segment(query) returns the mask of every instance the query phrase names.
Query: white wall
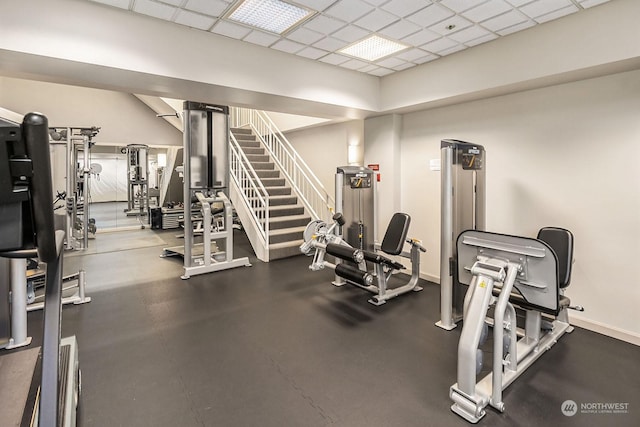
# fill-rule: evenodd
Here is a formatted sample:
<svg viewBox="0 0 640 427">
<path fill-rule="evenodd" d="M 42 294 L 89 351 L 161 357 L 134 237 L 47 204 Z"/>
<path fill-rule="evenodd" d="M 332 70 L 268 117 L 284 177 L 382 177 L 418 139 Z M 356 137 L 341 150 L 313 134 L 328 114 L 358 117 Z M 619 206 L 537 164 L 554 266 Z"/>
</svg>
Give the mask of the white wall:
<svg viewBox="0 0 640 427">
<path fill-rule="evenodd" d="M 447 107 L 408 114 L 403 117 L 401 152 L 402 176 L 402 208 L 413 216 L 412 233 L 424 239 L 428 252 L 423 257 L 422 272 L 431 277 L 439 277 L 440 173 L 429 171 L 429 160 L 439 158 L 440 139 L 456 138 L 484 145 L 487 151 L 487 229 L 496 232 L 534 236 L 540 227 L 550 225 L 566 227 L 575 234 L 575 260 L 572 283 L 567 292 L 573 303 L 583 305 L 587 311 L 571 317 L 586 320 L 594 330 L 603 324 L 615 330 L 626 331 L 640 344 L 640 285 L 636 267 L 640 253 L 640 169 L 637 164 L 640 154 L 640 70 L 623 73 Z"/>
<path fill-rule="evenodd" d="M 337 166 L 344 166 L 348 164 L 348 145 L 363 147 L 364 133 L 362 120 L 356 120 L 335 124 L 333 124 L 290 132 L 284 134 L 319 179 L 329 194 L 333 198 L 335 194 L 335 175 Z M 356 162 L 362 165 L 362 152 Z"/>
<path fill-rule="evenodd" d="M 155 117 L 155 113 L 134 96 L 129 94 L 104 90 L 10 78 L 0 76 L 0 106 L 24 115 L 35 110 L 47 115 L 51 127 L 87 127 L 96 126 L 101 127 L 101 132 L 93 139 L 98 144 L 126 145 L 132 143 L 154 145 L 165 145 L 182 146 L 182 134 L 164 120 Z"/>
</svg>

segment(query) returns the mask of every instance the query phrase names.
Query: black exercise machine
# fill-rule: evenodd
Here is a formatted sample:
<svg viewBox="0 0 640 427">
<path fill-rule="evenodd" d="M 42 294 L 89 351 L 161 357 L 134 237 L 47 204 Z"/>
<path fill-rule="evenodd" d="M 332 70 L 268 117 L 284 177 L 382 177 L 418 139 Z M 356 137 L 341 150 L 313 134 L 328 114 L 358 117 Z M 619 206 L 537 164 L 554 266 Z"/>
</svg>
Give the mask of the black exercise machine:
<svg viewBox="0 0 640 427">
<path fill-rule="evenodd" d="M 46 266 L 44 316 L 40 390 L 33 405 L 26 401 L 25 408 L 34 408 L 30 417 L 32 425 L 46 426 L 75 425 L 77 403 L 79 396 L 79 373 L 75 337 L 61 339 L 62 251 L 65 232 L 55 230 L 54 219 L 48 129 L 48 122 L 46 116 L 36 113 L 25 115 L 22 125 L 0 118 L 0 257 L 13 258 L 32 258 L 37 256 Z"/>
</svg>

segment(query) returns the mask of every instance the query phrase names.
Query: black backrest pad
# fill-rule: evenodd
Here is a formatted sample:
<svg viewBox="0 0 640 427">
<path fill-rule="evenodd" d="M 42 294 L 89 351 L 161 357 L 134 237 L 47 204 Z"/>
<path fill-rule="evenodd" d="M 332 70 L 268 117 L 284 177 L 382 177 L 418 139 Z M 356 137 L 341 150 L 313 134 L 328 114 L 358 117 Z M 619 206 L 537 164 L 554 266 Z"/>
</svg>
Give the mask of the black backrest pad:
<svg viewBox="0 0 640 427">
<path fill-rule="evenodd" d="M 385 233 L 381 246 L 382 251 L 390 255 L 399 255 L 402 251 L 407 235 L 411 219 L 409 215 L 404 213 L 395 213 L 390 222 Z"/>
<path fill-rule="evenodd" d="M 556 254 L 558 261 L 558 282 L 560 288 L 565 288 L 570 284 L 573 255 L 573 236 L 570 231 L 562 228 L 552 227 L 546 227 L 539 230 L 537 238 L 548 244 Z"/>
</svg>

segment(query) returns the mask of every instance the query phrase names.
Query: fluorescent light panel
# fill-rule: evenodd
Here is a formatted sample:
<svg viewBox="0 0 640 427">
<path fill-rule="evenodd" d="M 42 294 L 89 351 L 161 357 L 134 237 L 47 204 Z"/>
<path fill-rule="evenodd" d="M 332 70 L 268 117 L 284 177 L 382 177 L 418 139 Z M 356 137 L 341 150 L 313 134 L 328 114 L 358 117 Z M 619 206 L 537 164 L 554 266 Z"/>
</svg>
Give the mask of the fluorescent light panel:
<svg viewBox="0 0 640 427">
<path fill-rule="evenodd" d="M 245 0 L 228 15 L 228 19 L 247 25 L 278 34 L 282 34 L 297 24 L 311 16 L 314 12 L 298 6 L 278 0 Z"/>
<path fill-rule="evenodd" d="M 369 61 L 375 61 L 379 59 L 401 51 L 409 47 L 409 46 L 382 37 L 375 35 L 373 35 L 340 50 L 339 52 L 344 54 Z"/>
</svg>

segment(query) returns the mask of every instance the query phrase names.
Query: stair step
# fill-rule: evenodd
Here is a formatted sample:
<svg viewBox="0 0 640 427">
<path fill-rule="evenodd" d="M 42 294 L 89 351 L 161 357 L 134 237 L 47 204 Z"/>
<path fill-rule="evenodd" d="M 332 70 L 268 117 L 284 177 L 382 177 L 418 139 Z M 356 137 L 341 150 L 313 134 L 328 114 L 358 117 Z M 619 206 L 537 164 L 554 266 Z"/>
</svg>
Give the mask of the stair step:
<svg viewBox="0 0 640 427">
<path fill-rule="evenodd" d="M 299 256 L 303 255 L 298 247 L 303 243 L 303 240 L 298 240 L 296 241 L 286 242 L 269 245 L 269 260 L 273 261 L 277 259 L 281 259 L 295 256 Z"/>
<path fill-rule="evenodd" d="M 252 134 L 252 130 L 247 128 L 231 128 L 231 132 L 235 134 Z"/>
<path fill-rule="evenodd" d="M 265 154 L 259 155 L 255 154 L 251 154 L 245 153 L 247 158 L 251 163 L 258 162 L 269 162 L 270 158 L 270 156 Z"/>
<path fill-rule="evenodd" d="M 265 189 L 267 190 L 267 192 L 270 196 L 275 195 L 290 195 L 291 193 L 291 188 L 289 187 L 269 187 Z"/>
<path fill-rule="evenodd" d="M 269 217 L 272 218 L 289 216 L 304 215 L 304 206 L 276 206 L 274 207 L 270 206 L 269 213 Z"/>
<path fill-rule="evenodd" d="M 281 196 L 270 196 L 269 199 L 270 206 L 295 205 L 297 205 L 298 201 L 298 200 L 296 196 L 284 195 Z"/>
<path fill-rule="evenodd" d="M 306 227 L 296 227 L 292 228 L 289 228 L 277 230 L 270 230 L 269 240 L 270 246 L 274 244 L 295 241 L 300 240 Z"/>
<path fill-rule="evenodd" d="M 265 149 L 260 147 L 242 147 L 242 151 L 247 155 L 264 155 L 265 153 Z"/>
<path fill-rule="evenodd" d="M 310 216 L 304 215 L 293 216 L 287 217 L 270 219 L 269 224 L 271 230 L 278 230 L 288 228 L 307 226 L 307 225 L 311 220 Z"/>
<path fill-rule="evenodd" d="M 270 187 L 281 187 L 285 186 L 285 179 L 283 178 L 262 178 L 261 180 L 265 188 Z"/>
<path fill-rule="evenodd" d="M 251 141 L 241 140 L 237 140 L 239 145 L 244 148 L 247 147 L 260 147 L 260 142 L 258 141 Z"/>
<path fill-rule="evenodd" d="M 245 135 L 241 134 L 237 135 L 234 134 L 235 137 L 238 142 L 253 142 L 257 141 L 257 139 L 255 135 Z"/>
<path fill-rule="evenodd" d="M 269 201 L 270 207 L 279 206 L 285 206 L 289 205 L 298 206 L 298 199 L 296 196 L 288 195 L 269 195 Z M 249 200 L 251 203 L 256 202 L 255 206 L 259 205 L 255 197 L 250 197 Z"/>
<path fill-rule="evenodd" d="M 259 178 L 279 178 L 280 174 L 281 173 L 277 170 L 256 170 L 256 172 Z"/>
<path fill-rule="evenodd" d="M 257 162 L 253 163 L 252 161 L 252 166 L 256 171 L 263 170 L 274 170 L 275 168 L 275 164 L 271 162 Z"/>
</svg>

